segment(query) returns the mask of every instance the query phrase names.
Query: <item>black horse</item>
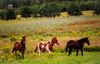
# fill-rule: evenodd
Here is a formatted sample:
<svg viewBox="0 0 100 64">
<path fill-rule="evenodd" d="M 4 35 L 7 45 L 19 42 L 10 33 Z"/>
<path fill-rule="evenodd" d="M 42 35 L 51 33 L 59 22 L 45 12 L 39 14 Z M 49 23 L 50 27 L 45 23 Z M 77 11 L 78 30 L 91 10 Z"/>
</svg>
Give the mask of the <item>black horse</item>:
<svg viewBox="0 0 100 64">
<path fill-rule="evenodd" d="M 83 51 L 84 43 L 88 43 L 86 44 L 90 45 L 90 43 L 87 37 L 86 37 L 84 38 L 83 38 L 79 40 L 76 41 L 72 40 L 68 41 L 67 44 L 66 48 L 65 49 L 66 53 L 68 50 L 68 55 L 69 57 L 72 51 L 72 49 L 76 49 L 77 52 L 76 57 L 78 54 L 79 48 L 81 51 L 82 57 L 83 55 Z"/>
</svg>

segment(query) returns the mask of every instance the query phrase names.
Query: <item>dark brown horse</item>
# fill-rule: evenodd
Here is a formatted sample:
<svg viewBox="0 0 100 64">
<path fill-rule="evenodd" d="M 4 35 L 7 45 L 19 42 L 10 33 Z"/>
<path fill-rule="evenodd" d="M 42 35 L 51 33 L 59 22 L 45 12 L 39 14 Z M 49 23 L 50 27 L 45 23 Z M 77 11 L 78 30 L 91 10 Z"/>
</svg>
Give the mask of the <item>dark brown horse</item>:
<svg viewBox="0 0 100 64">
<path fill-rule="evenodd" d="M 22 59 L 24 59 L 25 46 L 26 40 L 26 36 L 22 36 L 22 38 L 21 42 L 17 42 L 14 44 L 14 48 L 13 48 L 12 52 L 16 52 L 15 53 L 18 51 L 21 52 L 22 56 Z"/>
<path fill-rule="evenodd" d="M 69 57 L 72 51 L 72 49 L 76 49 L 77 52 L 76 57 L 78 54 L 79 48 L 81 51 L 82 57 L 83 55 L 83 51 L 84 43 L 88 43 L 86 44 L 90 45 L 90 43 L 87 37 L 81 39 L 76 41 L 72 40 L 71 40 L 67 42 L 67 45 L 65 49 L 66 53 L 68 49 L 69 54 L 68 52 Z"/>
<path fill-rule="evenodd" d="M 56 37 L 55 37 L 53 38 L 52 39 L 52 40 L 47 42 L 47 43 L 43 41 L 39 42 L 38 43 L 35 50 L 34 51 L 35 53 L 37 50 L 40 55 L 40 52 L 48 51 L 50 53 L 53 49 L 53 45 L 55 44 L 59 45 L 58 41 Z"/>
</svg>

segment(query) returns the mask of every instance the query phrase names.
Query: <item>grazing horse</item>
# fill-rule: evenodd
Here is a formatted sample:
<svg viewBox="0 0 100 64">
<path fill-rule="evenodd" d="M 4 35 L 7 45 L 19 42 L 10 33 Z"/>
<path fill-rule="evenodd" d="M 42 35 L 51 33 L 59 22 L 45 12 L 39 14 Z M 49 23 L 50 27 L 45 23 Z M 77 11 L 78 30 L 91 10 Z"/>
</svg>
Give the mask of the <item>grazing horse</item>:
<svg viewBox="0 0 100 64">
<path fill-rule="evenodd" d="M 65 49 L 66 53 L 68 49 L 69 49 L 68 53 L 69 51 L 68 55 L 70 56 L 70 55 L 72 51 L 72 49 L 76 49 L 77 52 L 76 57 L 78 54 L 79 48 L 81 51 L 82 57 L 83 55 L 83 51 L 84 43 L 88 43 L 86 44 L 90 45 L 90 43 L 87 37 L 86 37 L 84 38 L 83 38 L 79 40 L 75 41 L 73 40 L 71 40 L 67 42 L 67 45 Z"/>
<path fill-rule="evenodd" d="M 22 56 L 22 59 L 24 59 L 25 46 L 26 40 L 26 36 L 22 36 L 22 38 L 21 42 L 17 42 L 14 44 L 14 48 L 13 48 L 12 52 L 16 52 L 15 53 L 18 51 L 21 52 Z"/>
<path fill-rule="evenodd" d="M 43 41 L 39 42 L 38 43 L 35 50 L 34 51 L 35 53 L 37 50 L 40 55 L 40 52 L 48 51 L 50 53 L 52 50 L 53 52 L 53 45 L 55 44 L 59 45 L 58 41 L 56 37 L 52 38 L 52 40 L 47 42 L 47 43 Z"/>
</svg>

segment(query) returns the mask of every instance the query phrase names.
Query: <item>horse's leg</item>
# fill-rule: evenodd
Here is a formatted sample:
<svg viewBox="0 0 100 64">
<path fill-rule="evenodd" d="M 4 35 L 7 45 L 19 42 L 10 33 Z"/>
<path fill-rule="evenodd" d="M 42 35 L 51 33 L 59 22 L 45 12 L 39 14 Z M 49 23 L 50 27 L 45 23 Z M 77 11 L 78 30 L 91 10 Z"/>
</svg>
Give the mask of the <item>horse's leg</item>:
<svg viewBox="0 0 100 64">
<path fill-rule="evenodd" d="M 38 45 L 37 49 L 40 56 L 41 51 Z"/>
<path fill-rule="evenodd" d="M 66 46 L 65 51 L 66 53 L 68 50 L 68 46 Z"/>
<path fill-rule="evenodd" d="M 23 49 L 20 51 L 22 55 L 22 59 L 24 59 L 24 55 L 25 49 Z"/>
<path fill-rule="evenodd" d="M 83 48 L 81 48 L 81 54 L 83 57 Z"/>
<path fill-rule="evenodd" d="M 70 55 L 72 51 L 72 49 L 70 47 L 69 50 L 68 56 L 70 56 Z"/>
<path fill-rule="evenodd" d="M 51 53 L 50 49 L 48 48 L 50 47 L 46 47 L 46 50 L 50 53 Z"/>
<path fill-rule="evenodd" d="M 77 54 L 75 55 L 78 56 L 78 53 L 79 49 L 76 49 Z"/>
<path fill-rule="evenodd" d="M 12 53 L 15 51 L 15 48 L 13 48 Z"/>
<path fill-rule="evenodd" d="M 46 50 L 50 53 L 52 52 L 48 49 Z"/>
<path fill-rule="evenodd" d="M 24 52 L 22 52 L 22 59 L 24 59 Z"/>
</svg>

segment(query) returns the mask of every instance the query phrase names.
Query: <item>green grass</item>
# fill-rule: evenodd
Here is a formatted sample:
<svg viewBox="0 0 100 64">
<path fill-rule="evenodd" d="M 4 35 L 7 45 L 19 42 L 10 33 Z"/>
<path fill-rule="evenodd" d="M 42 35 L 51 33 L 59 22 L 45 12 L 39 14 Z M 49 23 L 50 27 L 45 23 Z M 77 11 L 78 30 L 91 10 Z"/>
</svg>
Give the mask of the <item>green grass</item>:
<svg viewBox="0 0 100 64">
<path fill-rule="evenodd" d="M 74 55 L 77 53 L 73 52 L 73 55 L 69 56 L 67 54 L 63 53 L 55 53 L 49 54 L 45 53 L 40 55 L 41 56 L 34 54 L 30 55 L 26 55 L 24 60 L 20 59 L 18 60 L 14 59 L 2 60 L 4 59 L 0 60 L 0 62 L 2 64 L 99 64 L 100 62 L 100 58 L 99 60 L 100 56 L 100 54 L 99 56 L 100 52 L 84 52 L 84 56 L 81 56 L 79 53 L 79 56 Z"/>
<path fill-rule="evenodd" d="M 92 16 L 88 17 L 82 16 L 76 17 L 72 16 L 74 17 L 55 18 L 31 18 L 23 19 L 17 20 L 19 19 L 6 21 L 4 20 L 0 20 L 0 64 L 99 64 L 100 62 L 99 60 L 100 56 L 100 47 L 91 47 L 94 46 L 100 46 L 100 44 L 97 42 L 100 42 L 100 16 Z M 89 47 L 87 46 L 83 49 L 85 50 L 83 58 L 79 53 L 79 56 L 75 56 L 76 53 L 74 52 L 72 53 L 74 54 L 69 57 L 67 53 L 66 55 L 63 50 L 65 46 L 67 41 L 70 39 L 79 39 L 86 36 L 89 37 L 90 42 L 91 46 Z M 36 46 L 37 42 L 42 40 L 49 41 L 49 40 L 56 35 L 60 44 L 60 47 L 54 46 L 55 52 L 55 53 L 50 54 L 46 53 L 42 54 L 39 56 L 38 54 L 32 53 Z M 21 39 L 22 35 L 27 35 L 27 40 L 26 47 L 25 58 L 24 60 L 20 59 L 15 59 L 15 58 L 14 54 L 11 53 L 12 47 L 13 49 L 13 43 L 14 45 L 16 38 L 19 41 Z"/>
</svg>

